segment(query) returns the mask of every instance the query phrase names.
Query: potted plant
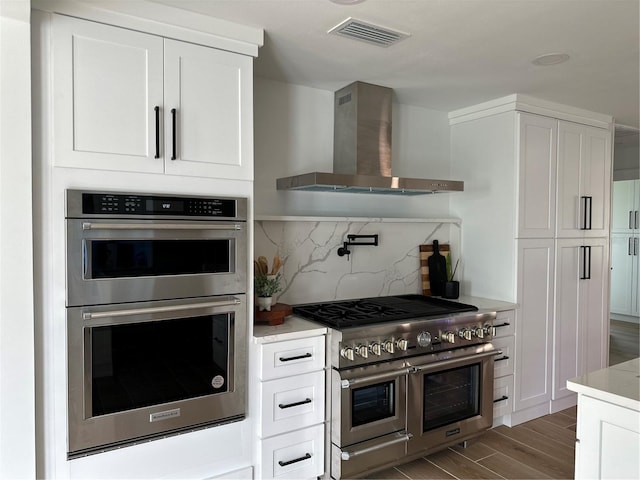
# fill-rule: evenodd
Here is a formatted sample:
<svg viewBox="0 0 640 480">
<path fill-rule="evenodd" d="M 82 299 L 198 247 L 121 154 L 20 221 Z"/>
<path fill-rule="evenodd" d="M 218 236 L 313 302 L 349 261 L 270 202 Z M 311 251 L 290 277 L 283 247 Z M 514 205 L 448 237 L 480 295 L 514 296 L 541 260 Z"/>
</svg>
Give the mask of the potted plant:
<svg viewBox="0 0 640 480">
<path fill-rule="evenodd" d="M 257 303 L 259 311 L 270 311 L 273 300 L 273 296 L 281 290 L 280 280 L 281 276 L 278 271 L 280 267 L 280 259 L 276 256 L 274 259 L 274 264 L 270 272 L 268 266 L 264 257 L 260 257 L 255 263 L 254 290 L 257 297 Z"/>
</svg>

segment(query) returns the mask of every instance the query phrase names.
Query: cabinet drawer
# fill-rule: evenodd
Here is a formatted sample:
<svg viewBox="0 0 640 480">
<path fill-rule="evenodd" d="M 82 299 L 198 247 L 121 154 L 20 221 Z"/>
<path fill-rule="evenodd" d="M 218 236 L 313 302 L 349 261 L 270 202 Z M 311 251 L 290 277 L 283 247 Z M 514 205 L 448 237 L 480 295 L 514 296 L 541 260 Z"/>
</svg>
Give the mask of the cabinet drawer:
<svg viewBox="0 0 640 480">
<path fill-rule="evenodd" d="M 513 336 L 505 337 L 494 338 L 491 342 L 495 348 L 501 350 L 502 354 L 496 356 L 494 362 L 494 378 L 496 378 L 514 374 L 514 344 L 515 340 Z"/>
<path fill-rule="evenodd" d="M 257 472 L 257 478 L 300 479 L 315 478 L 324 474 L 324 424 L 266 439 L 260 442 L 260 457 L 262 461 L 261 470 Z"/>
<path fill-rule="evenodd" d="M 510 336 L 514 335 L 515 329 L 515 310 L 505 311 L 497 312 L 497 316 L 494 323 L 495 329 L 495 338 Z"/>
<path fill-rule="evenodd" d="M 324 369 L 325 363 L 325 336 L 317 336 L 304 339 L 300 339 L 271 343 L 262 345 L 261 354 L 261 363 L 260 370 L 261 380 L 268 380 L 311 372 Z"/>
<path fill-rule="evenodd" d="M 494 419 L 501 416 L 510 414 L 512 410 L 513 379 L 513 375 L 506 376 L 494 379 L 494 391 L 493 395 L 494 401 L 494 409 L 493 413 Z"/>
<path fill-rule="evenodd" d="M 325 372 L 321 370 L 312 373 L 263 382 L 260 386 L 261 391 L 260 398 L 262 420 L 259 434 L 263 438 L 324 422 L 324 395 Z"/>
</svg>

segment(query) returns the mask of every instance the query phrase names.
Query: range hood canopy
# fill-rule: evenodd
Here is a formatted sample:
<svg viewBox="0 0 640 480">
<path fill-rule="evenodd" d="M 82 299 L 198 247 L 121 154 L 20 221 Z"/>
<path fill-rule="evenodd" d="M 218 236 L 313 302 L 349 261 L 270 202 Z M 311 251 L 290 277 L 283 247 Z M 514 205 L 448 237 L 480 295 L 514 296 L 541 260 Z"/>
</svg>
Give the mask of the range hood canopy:
<svg viewBox="0 0 640 480">
<path fill-rule="evenodd" d="M 463 191 L 463 181 L 458 181 L 392 177 L 391 166 L 392 89 L 362 82 L 355 82 L 335 92 L 334 104 L 334 144 L 333 173 L 314 172 L 277 179 L 277 190 L 291 190 L 412 195 L 419 195 L 450 191 Z"/>
</svg>

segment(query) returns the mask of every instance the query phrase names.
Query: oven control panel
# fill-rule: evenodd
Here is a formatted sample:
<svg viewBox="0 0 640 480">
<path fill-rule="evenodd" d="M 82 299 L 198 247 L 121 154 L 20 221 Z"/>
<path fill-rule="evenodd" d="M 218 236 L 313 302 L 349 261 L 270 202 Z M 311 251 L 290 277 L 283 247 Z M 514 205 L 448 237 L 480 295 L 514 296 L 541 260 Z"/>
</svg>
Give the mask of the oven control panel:
<svg viewBox="0 0 640 480">
<path fill-rule="evenodd" d="M 489 342 L 496 332 L 493 323 L 496 314 L 480 314 L 464 322 L 453 322 L 448 319 L 419 322 L 409 328 L 398 328 L 387 333 L 378 329 L 361 330 L 361 336 L 351 335 L 341 340 L 337 351 L 339 357 L 332 360 L 337 368 L 361 365 L 382 361 L 444 351 L 462 347 L 477 345 Z"/>
</svg>

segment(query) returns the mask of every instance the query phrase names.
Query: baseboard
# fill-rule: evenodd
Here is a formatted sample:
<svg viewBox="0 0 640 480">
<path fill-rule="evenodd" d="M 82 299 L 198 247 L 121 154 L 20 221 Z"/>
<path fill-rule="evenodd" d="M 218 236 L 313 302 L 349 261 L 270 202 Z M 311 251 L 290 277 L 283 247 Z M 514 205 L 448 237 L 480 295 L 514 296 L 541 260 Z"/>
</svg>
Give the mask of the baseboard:
<svg viewBox="0 0 640 480">
<path fill-rule="evenodd" d="M 572 393 L 572 394 L 557 400 L 552 400 L 550 403 L 550 413 L 555 413 L 577 405 L 577 393 Z"/>
<path fill-rule="evenodd" d="M 548 401 L 543 404 L 537 405 L 523 410 L 512 413 L 510 417 L 510 426 L 514 426 L 540 417 L 548 414 L 551 412 L 549 411 L 550 405 Z"/>
</svg>

